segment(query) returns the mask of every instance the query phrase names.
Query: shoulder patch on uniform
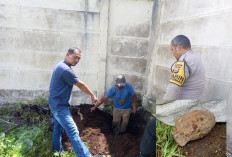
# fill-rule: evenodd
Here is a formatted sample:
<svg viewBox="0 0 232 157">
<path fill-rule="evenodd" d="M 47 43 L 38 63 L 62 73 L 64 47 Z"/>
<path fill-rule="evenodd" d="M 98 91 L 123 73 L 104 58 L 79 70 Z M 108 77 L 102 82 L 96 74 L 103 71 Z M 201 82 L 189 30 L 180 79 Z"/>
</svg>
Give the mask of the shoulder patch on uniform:
<svg viewBox="0 0 232 157">
<path fill-rule="evenodd" d="M 175 84 L 179 86 L 182 86 L 184 84 L 185 80 L 185 70 L 184 72 L 185 67 L 184 69 L 185 64 L 186 63 L 182 62 L 178 61 L 180 62 L 176 62 L 174 70 L 173 69 L 172 74 L 170 82 Z"/>
</svg>

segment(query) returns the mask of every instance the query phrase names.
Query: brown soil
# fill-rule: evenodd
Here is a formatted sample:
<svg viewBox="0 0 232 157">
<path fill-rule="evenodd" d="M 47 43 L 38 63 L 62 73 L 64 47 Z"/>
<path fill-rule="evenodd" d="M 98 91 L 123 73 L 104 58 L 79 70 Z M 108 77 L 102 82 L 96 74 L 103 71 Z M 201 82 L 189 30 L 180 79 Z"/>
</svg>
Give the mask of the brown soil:
<svg viewBox="0 0 232 157">
<path fill-rule="evenodd" d="M 224 123 L 218 123 L 211 131 L 207 136 L 201 139 L 189 142 L 183 147 L 182 148 L 183 155 L 190 157 L 226 157 L 226 124 Z"/>
<path fill-rule="evenodd" d="M 140 115 L 141 114 L 137 114 L 132 118 L 130 120 L 126 133 L 115 135 L 112 132 L 112 127 L 111 129 L 112 121 L 112 116 L 109 114 L 98 109 L 92 113 L 90 112 L 90 108 L 93 105 L 81 105 L 77 108 L 72 107 L 71 111 L 73 118 L 77 125 L 79 131 L 80 137 L 89 147 L 90 152 L 95 155 L 107 155 L 109 154 L 115 157 L 136 157 L 139 153 L 139 147 L 145 125 L 146 123 Z M 71 145 L 71 144 L 66 134 L 63 137 L 63 144 L 64 148 Z M 84 119 L 81 121 L 80 117 L 77 113 L 79 107 Z"/>
</svg>

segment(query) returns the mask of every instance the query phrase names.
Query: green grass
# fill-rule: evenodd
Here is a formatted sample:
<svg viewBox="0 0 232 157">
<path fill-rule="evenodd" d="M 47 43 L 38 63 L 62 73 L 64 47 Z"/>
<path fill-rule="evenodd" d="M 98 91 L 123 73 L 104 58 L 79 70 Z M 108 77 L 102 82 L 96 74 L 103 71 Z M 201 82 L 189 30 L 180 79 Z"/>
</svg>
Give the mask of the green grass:
<svg viewBox="0 0 232 157">
<path fill-rule="evenodd" d="M 0 115 L 3 116 L 8 115 L 12 112 L 12 108 L 10 111 L 9 108 L 9 107 L 5 108 L 1 108 L 0 111 Z"/>
<path fill-rule="evenodd" d="M 178 145 L 174 140 L 172 134 L 173 131 L 175 131 L 175 127 L 169 126 L 157 120 L 156 123 L 156 156 L 159 157 L 171 157 L 175 156 L 179 157 L 183 157 L 185 156 L 181 155 L 181 150 L 178 146 Z"/>
<path fill-rule="evenodd" d="M 37 97 L 35 101 L 32 102 L 32 104 L 41 106 L 46 107 L 48 107 L 47 101 L 47 97 L 45 96 L 40 96 L 38 97 Z"/>
<path fill-rule="evenodd" d="M 0 122 L 0 132 L 6 131 L 5 130 L 5 128 L 4 123 L 1 119 Z"/>
<path fill-rule="evenodd" d="M 16 104 L 10 105 L 6 108 L 0 108 L 0 114 L 6 118 L 11 116 L 12 111 L 16 111 L 21 113 L 21 117 L 22 117 L 26 120 L 30 120 L 34 125 L 29 126 L 25 124 L 10 131 L 6 133 L 2 132 L 6 130 L 6 126 L 4 126 L 4 121 L 0 119 L 0 157 L 57 157 L 77 157 L 73 149 L 69 151 L 62 153 L 57 152 L 53 152 L 52 147 L 52 133 L 49 129 L 47 115 L 41 115 L 35 112 L 29 112 L 31 111 L 20 109 L 23 104 L 22 102 L 17 102 Z M 47 100 L 46 97 L 38 97 L 35 101 L 29 104 L 42 106 L 48 108 Z M 9 128 L 14 127 L 14 122 L 9 123 Z M 88 148 L 88 142 L 87 145 Z"/>
</svg>

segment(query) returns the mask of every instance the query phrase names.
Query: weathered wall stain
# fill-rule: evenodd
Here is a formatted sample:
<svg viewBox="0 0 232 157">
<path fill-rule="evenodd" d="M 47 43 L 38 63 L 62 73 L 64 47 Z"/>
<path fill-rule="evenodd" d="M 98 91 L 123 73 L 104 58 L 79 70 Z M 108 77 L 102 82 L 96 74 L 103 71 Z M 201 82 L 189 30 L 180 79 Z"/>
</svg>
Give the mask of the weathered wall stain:
<svg viewBox="0 0 232 157">
<path fill-rule="evenodd" d="M 149 37 L 150 29 L 150 24 L 152 23 L 148 22 L 145 22 L 147 23 L 144 23 L 136 25 L 132 25 L 129 23 L 126 25 L 122 25 L 117 28 L 116 33 L 117 36 L 127 36 L 138 37 L 142 37 L 146 38 Z"/>
</svg>

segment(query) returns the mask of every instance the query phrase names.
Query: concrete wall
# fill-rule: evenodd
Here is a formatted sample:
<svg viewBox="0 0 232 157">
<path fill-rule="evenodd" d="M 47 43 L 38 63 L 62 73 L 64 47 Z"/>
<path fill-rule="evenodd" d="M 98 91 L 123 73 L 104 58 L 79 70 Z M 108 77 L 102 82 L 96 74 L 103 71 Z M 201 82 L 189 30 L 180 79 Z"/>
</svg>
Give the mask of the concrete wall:
<svg viewBox="0 0 232 157">
<path fill-rule="evenodd" d="M 104 93 L 114 82 L 114 77 L 119 74 L 125 74 L 128 82 L 133 84 L 137 93 L 143 92 L 143 84 L 145 80 L 148 48 L 153 0 L 79 0 L 73 1 L 69 0 L 49 1 L 44 0 L 40 1 L 20 0 L 1 0 L 0 3 L 0 92 L 0 103 L 12 103 L 18 101 L 23 101 L 34 100 L 37 96 L 48 95 L 49 84 L 54 66 L 60 61 L 62 61 L 69 47 L 78 46 L 82 51 L 82 58 L 78 65 L 73 68 L 78 77 L 87 84 L 94 93 L 100 98 Z M 74 87 L 73 98 L 73 104 L 90 103 L 89 96 L 79 91 L 78 88 Z"/>
<path fill-rule="evenodd" d="M 151 20 L 153 1 L 149 0 L 140 0 L 136 1 L 130 0 L 110 0 L 109 22 L 108 51 L 107 56 L 106 79 L 106 90 L 112 86 L 115 82 L 114 81 L 115 77 L 119 74 L 124 74 L 128 82 L 130 82 L 134 87 L 136 92 L 141 94 L 143 90 L 143 85 L 146 78 L 146 70 L 148 49 L 148 45 L 150 30 Z"/>
<path fill-rule="evenodd" d="M 231 53 L 232 49 L 232 30 L 231 32 L 232 22 L 228 19 L 232 19 L 232 1 L 226 0 L 208 0 L 200 1 L 188 0 L 190 1 L 174 0 L 170 1 L 166 0 L 157 0 L 155 3 L 152 21 L 151 38 L 156 40 L 150 40 L 149 46 L 151 51 L 150 58 L 148 65 L 148 77 L 146 85 L 146 96 L 156 99 L 162 99 L 170 78 L 170 67 L 175 60 L 175 59 L 172 55 L 170 48 L 170 43 L 173 38 L 174 37 L 179 34 L 183 34 L 189 37 L 192 45 L 192 49 L 199 55 L 204 65 L 206 73 L 206 89 L 203 98 L 205 100 L 227 99 L 232 94 L 230 90 L 232 87 L 232 75 L 231 71 L 232 67 L 231 61 L 232 55 Z"/>
<path fill-rule="evenodd" d="M 0 3 L 0 76 L 0 102 L 3 103 L 19 101 L 24 101 L 33 99 L 37 96 L 42 95 L 48 91 L 51 76 L 54 66 L 60 61 L 62 61 L 69 47 L 78 46 L 82 51 L 82 58 L 79 64 L 73 68 L 80 79 L 87 83 L 90 88 L 96 93 L 104 88 L 104 81 L 100 82 L 101 77 L 99 73 L 102 64 L 99 59 L 105 58 L 106 51 L 107 35 L 105 32 L 108 27 L 108 13 L 109 1 L 89 0 L 80 0 L 72 1 L 63 0 L 57 1 L 53 0 L 49 1 L 44 0 L 40 1 L 20 0 L 2 0 Z M 84 98 L 80 101 L 83 103 L 86 102 L 87 95 L 83 94 Z M 77 88 L 74 88 L 74 95 L 79 95 Z"/>
</svg>

